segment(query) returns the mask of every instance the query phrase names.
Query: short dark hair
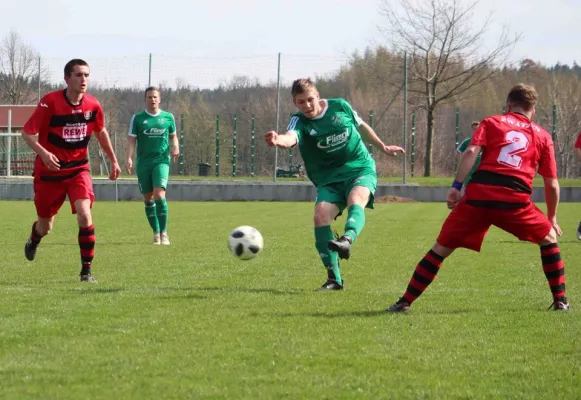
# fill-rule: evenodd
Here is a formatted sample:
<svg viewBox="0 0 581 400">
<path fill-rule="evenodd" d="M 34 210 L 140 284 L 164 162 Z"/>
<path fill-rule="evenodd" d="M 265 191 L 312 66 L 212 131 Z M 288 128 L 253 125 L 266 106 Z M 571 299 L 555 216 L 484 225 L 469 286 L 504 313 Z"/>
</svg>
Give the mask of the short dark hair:
<svg viewBox="0 0 581 400">
<path fill-rule="evenodd" d="M 73 59 L 68 62 L 67 63 L 64 68 L 64 73 L 66 77 L 70 77 L 73 72 L 75 66 L 89 66 L 87 62 L 81 59 Z"/>
<path fill-rule="evenodd" d="M 477 126 L 481 123 L 478 121 L 472 121 L 471 126 L 472 128 L 475 124 Z"/>
<path fill-rule="evenodd" d="M 513 106 L 521 107 L 524 111 L 530 111 L 536 104 L 538 100 L 538 95 L 536 90 L 534 86 L 530 84 L 518 83 L 509 91 L 507 98 L 507 104 Z"/>
<path fill-rule="evenodd" d="M 291 92 L 293 99 L 296 95 L 301 94 L 311 89 L 317 90 L 316 86 L 315 85 L 310 78 L 301 78 L 295 80 L 292 85 Z"/>
<path fill-rule="evenodd" d="M 144 96 L 147 97 L 148 92 L 153 91 L 158 91 L 156 92 L 160 93 L 160 89 L 158 87 L 152 86 L 150 86 L 145 89 Z"/>
</svg>

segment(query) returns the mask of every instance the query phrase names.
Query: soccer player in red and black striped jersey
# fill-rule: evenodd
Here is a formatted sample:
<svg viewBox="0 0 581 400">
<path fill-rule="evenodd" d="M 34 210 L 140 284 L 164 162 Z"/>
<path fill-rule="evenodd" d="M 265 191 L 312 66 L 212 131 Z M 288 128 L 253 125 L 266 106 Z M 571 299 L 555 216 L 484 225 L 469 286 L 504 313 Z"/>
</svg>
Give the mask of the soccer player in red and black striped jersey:
<svg viewBox="0 0 581 400">
<path fill-rule="evenodd" d="M 457 248 L 463 247 L 479 252 L 484 238 L 490 226 L 494 225 L 512 234 L 521 240 L 535 243 L 540 246 L 542 266 L 553 297 L 552 310 L 569 310 L 565 289 L 565 274 L 557 239 L 562 233 L 557 221 L 557 209 L 559 201 L 559 189 L 553 142 L 550 136 L 543 128 L 531 121 L 539 96 L 532 85 L 518 84 L 510 90 L 507 99 L 507 114 L 485 118 L 474 133 L 470 144 L 462 156 L 456 177 L 447 197 L 448 207 L 453 209 L 445 221 L 435 244 L 416 267 L 405 293 L 398 301 L 388 308 L 387 312 L 405 312 L 435 278 L 444 260 Z M 548 215 L 543 214 L 531 201 L 533 179 L 537 171 L 544 178 L 545 193 Z M 463 182 L 482 150 L 481 163 L 467 185 L 465 195 L 461 196 L 460 191 Z"/>
<path fill-rule="evenodd" d="M 90 70 L 86 61 L 74 59 L 65 64 L 64 77 L 67 89 L 49 93 L 40 100 L 33 114 L 23 127 L 22 138 L 37 155 L 34 166 L 34 202 L 37 213 L 37 219 L 33 224 L 30 236 L 25 246 L 25 255 L 28 260 L 34 260 L 40 240 L 51 231 L 56 215 L 68 196 L 72 210 L 76 214 L 79 227 L 78 240 L 81 257 L 80 281 L 96 283 L 91 273 L 91 265 L 94 257 L 95 235 L 91 212 L 94 196 L 88 158 L 88 145 L 91 136 L 94 132 L 100 145 L 110 159 L 111 167 L 109 179 L 114 180 L 118 178 L 120 170 L 108 133 L 104 126 L 104 117 L 102 107 L 96 98 L 86 93 Z"/>
<path fill-rule="evenodd" d="M 577 157 L 577 159 L 581 161 L 581 131 L 578 135 L 578 136 L 574 145 L 574 150 Z M 576 234 L 578 240 L 581 240 L 581 223 L 580 221 Z"/>
</svg>

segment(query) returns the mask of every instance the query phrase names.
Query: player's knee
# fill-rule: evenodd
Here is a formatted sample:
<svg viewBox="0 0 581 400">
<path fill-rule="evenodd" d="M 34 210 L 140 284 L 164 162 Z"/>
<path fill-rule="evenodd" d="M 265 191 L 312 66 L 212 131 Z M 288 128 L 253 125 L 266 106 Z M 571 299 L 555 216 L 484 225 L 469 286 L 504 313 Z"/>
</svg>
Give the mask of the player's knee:
<svg viewBox="0 0 581 400">
<path fill-rule="evenodd" d="M 36 230 L 37 232 L 40 236 L 44 236 L 51 232 L 53 225 L 52 221 L 41 221 L 39 220 L 36 226 Z"/>
<path fill-rule="evenodd" d="M 79 226 L 83 227 L 87 227 L 91 225 L 92 223 L 92 218 L 90 210 L 86 210 L 82 209 L 84 210 L 79 210 L 77 213 L 77 218 Z"/>
<path fill-rule="evenodd" d="M 153 192 L 149 192 L 151 193 L 145 193 L 143 196 L 145 202 L 147 203 L 153 201 Z"/>
<path fill-rule="evenodd" d="M 557 243 L 557 234 L 554 228 L 551 228 L 551 229 L 548 235 L 538 243 L 541 246 Z"/>
<path fill-rule="evenodd" d="M 156 188 L 155 190 L 154 188 L 153 196 L 152 196 L 154 200 L 160 200 L 164 198 L 165 198 L 165 190 L 161 188 Z"/>
</svg>

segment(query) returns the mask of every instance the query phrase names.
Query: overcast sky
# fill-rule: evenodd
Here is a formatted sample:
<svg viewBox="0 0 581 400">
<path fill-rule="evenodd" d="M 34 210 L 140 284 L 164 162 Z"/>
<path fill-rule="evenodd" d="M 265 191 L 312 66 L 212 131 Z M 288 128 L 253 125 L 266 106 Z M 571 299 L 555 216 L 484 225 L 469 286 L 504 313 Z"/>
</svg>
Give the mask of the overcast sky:
<svg viewBox="0 0 581 400">
<path fill-rule="evenodd" d="M 95 2 L 81 2 L 77 0 L 0 0 L 0 37 L 5 37 L 11 28 L 16 29 L 26 42 L 40 52 L 44 65 L 49 68 L 53 80 L 60 81 L 64 63 L 72 58 L 83 58 L 91 64 L 93 79 L 101 83 L 121 85 L 146 85 L 148 81 L 149 53 L 153 53 L 151 84 L 175 84 L 178 79 L 198 87 L 211 87 L 229 80 L 234 74 L 260 78 L 263 82 L 275 81 L 277 76 L 277 53 L 282 53 L 281 77 L 286 82 L 297 77 L 331 73 L 341 66 L 352 52 L 380 44 L 385 41 L 378 28 L 386 24 L 385 18 L 379 14 L 380 5 L 397 5 L 398 0 L 174 0 L 102 0 Z M 483 45 L 493 47 L 504 25 L 513 33 L 523 33 L 523 38 L 511 55 L 513 60 L 528 58 L 547 64 L 581 62 L 581 0 L 481 0 L 473 19 L 476 26 L 492 11 L 494 23 L 488 29 Z"/>
</svg>

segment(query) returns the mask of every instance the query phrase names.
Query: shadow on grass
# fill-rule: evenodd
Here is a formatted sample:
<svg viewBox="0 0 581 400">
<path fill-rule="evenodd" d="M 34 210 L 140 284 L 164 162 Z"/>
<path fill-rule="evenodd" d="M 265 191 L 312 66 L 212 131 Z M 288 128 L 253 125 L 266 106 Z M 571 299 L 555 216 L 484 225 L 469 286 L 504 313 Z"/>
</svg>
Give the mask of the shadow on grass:
<svg viewBox="0 0 581 400">
<path fill-rule="evenodd" d="M 126 290 L 122 288 L 101 288 L 86 286 L 88 287 L 82 288 L 70 289 L 66 290 L 71 293 L 83 295 L 94 294 L 115 293 L 120 292 Z"/>
<path fill-rule="evenodd" d="M 248 293 L 266 293 L 276 295 L 296 295 L 306 292 L 303 290 L 286 290 L 267 288 L 254 288 L 232 287 L 200 287 L 196 288 L 192 288 L 191 290 L 202 291 L 212 291 L 225 292 Z"/>
<path fill-rule="evenodd" d="M 292 318 L 297 317 L 301 318 L 305 317 L 320 318 L 331 318 L 329 319 L 338 318 L 367 317 L 376 317 L 383 316 L 389 314 L 384 310 L 370 310 L 366 311 L 355 311 L 337 312 L 327 313 L 323 312 L 301 313 L 282 313 L 268 314 L 284 318 Z M 265 314 L 257 313 L 251 313 L 250 316 L 260 316 Z"/>
</svg>

